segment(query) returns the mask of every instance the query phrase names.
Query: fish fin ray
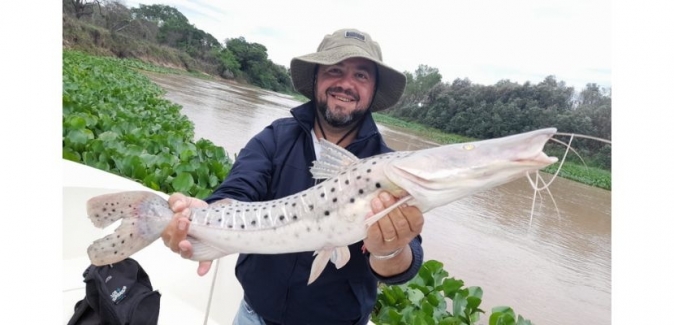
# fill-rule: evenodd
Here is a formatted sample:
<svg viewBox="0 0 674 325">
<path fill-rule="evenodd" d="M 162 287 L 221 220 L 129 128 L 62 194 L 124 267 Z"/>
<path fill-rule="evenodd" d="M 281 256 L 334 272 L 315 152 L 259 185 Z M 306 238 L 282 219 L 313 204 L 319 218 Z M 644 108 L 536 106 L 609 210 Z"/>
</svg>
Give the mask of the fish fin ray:
<svg viewBox="0 0 674 325">
<path fill-rule="evenodd" d="M 321 158 L 313 162 L 313 165 L 310 170 L 314 179 L 324 179 L 336 176 L 345 170 L 349 166 L 358 162 L 360 159 L 347 150 L 337 145 L 323 139 L 319 139 L 319 144 L 321 148 Z"/>
<path fill-rule="evenodd" d="M 323 249 L 325 250 L 315 251 L 313 256 L 316 256 L 313 261 L 309 278 L 307 285 L 313 283 L 323 271 L 330 260 L 332 256 L 332 249 L 327 249 L 329 250 Z"/>
<path fill-rule="evenodd" d="M 342 268 L 350 259 L 350 251 L 348 247 L 349 246 L 343 246 L 341 247 L 333 248 L 330 260 L 335 266 L 338 269 Z"/>
<path fill-rule="evenodd" d="M 324 270 L 328 263 L 328 262 L 332 262 L 338 270 L 347 264 L 350 259 L 350 251 L 348 246 L 342 246 L 333 248 L 319 250 L 314 252 L 313 255 L 315 258 L 312 264 L 308 285 L 314 282 L 320 275 Z"/>
<path fill-rule="evenodd" d="M 224 256 L 228 255 L 229 253 L 200 240 L 188 235 L 187 239 L 191 244 L 193 253 L 190 259 L 196 261 L 203 261 L 214 260 Z"/>
<path fill-rule="evenodd" d="M 412 199 L 412 196 L 407 196 L 402 198 L 389 207 L 383 210 L 378 213 L 371 216 L 365 219 L 365 224 L 367 228 L 368 228 L 377 222 L 383 217 L 389 213 L 396 208 L 397 208 L 403 204 L 406 203 Z"/>
</svg>

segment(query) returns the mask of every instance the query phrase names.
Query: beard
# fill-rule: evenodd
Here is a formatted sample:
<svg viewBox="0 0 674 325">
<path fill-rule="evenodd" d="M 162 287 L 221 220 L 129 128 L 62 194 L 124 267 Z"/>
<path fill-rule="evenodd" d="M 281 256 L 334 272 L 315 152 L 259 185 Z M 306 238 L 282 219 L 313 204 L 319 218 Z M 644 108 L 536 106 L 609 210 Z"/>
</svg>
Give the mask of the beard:
<svg viewBox="0 0 674 325">
<path fill-rule="evenodd" d="M 336 128 L 342 128 L 347 126 L 352 125 L 360 120 L 364 116 L 367 111 L 367 108 L 357 108 L 350 113 L 346 114 L 342 113 L 337 109 L 333 110 L 329 109 L 327 102 L 327 100 L 317 100 L 317 104 L 316 102 L 318 112 L 321 114 L 327 123 L 329 125 Z"/>
</svg>

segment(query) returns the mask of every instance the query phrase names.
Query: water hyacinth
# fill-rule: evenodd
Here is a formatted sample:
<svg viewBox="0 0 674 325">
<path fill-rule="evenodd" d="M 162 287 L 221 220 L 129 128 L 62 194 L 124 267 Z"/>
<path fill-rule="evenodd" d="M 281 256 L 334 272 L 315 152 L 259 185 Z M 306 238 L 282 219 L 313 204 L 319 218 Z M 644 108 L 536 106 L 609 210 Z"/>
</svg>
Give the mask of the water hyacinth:
<svg viewBox="0 0 674 325">
<path fill-rule="evenodd" d="M 224 149 L 205 139 L 194 142 L 194 125 L 180 111 L 181 107 L 162 98 L 163 90 L 139 73 L 127 67 L 122 59 L 90 56 L 78 52 L 64 51 L 63 58 L 63 158 L 84 164 L 132 179 L 148 187 L 165 193 L 180 192 L 201 198 L 206 197 L 227 175 L 231 166 L 231 161 Z"/>
</svg>

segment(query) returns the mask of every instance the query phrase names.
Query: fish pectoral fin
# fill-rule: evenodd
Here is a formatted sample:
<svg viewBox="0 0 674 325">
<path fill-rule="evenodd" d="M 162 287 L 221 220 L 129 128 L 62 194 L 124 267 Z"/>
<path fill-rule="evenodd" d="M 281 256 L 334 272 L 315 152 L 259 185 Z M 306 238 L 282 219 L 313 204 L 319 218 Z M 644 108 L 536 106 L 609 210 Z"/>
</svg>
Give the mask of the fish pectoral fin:
<svg viewBox="0 0 674 325">
<path fill-rule="evenodd" d="M 345 246 L 332 248 L 319 250 L 314 252 L 315 259 L 313 261 L 309 279 L 308 281 L 308 285 L 314 282 L 320 275 L 324 270 L 328 263 L 328 262 L 332 262 L 338 270 L 345 265 L 349 261 L 350 257 L 350 252 L 348 246 Z"/>
<path fill-rule="evenodd" d="M 189 259 L 196 261 L 201 261 L 214 260 L 224 256 L 228 255 L 229 253 L 213 246 L 207 243 L 201 241 L 188 235 L 187 239 L 192 245 L 193 254 Z"/>
<path fill-rule="evenodd" d="M 404 197 L 396 202 L 394 204 L 378 213 L 371 216 L 365 219 L 365 224 L 367 228 L 368 228 L 374 224 L 389 213 L 396 208 L 409 201 L 412 199 L 412 196 L 407 195 L 409 196 Z"/>
</svg>

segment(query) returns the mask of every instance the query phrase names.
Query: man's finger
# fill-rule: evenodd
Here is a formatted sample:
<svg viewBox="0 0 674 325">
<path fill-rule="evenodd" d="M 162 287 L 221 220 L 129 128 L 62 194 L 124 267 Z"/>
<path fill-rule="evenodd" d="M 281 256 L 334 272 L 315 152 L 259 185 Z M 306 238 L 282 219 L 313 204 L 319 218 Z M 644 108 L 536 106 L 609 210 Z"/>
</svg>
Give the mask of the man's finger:
<svg viewBox="0 0 674 325">
<path fill-rule="evenodd" d="M 200 261 L 199 264 L 197 272 L 199 276 L 203 276 L 208 273 L 211 267 L 212 261 Z"/>
</svg>

